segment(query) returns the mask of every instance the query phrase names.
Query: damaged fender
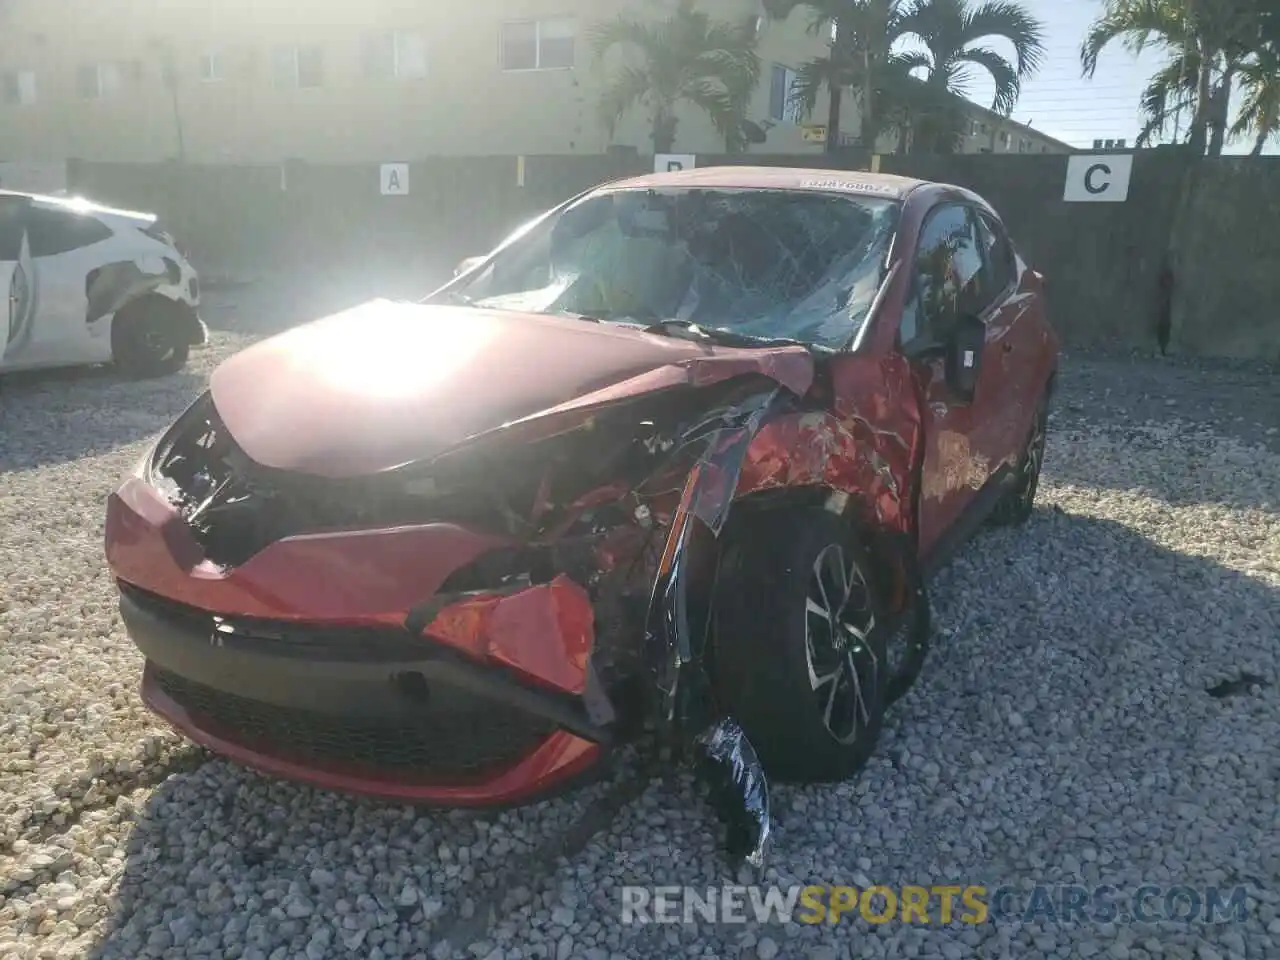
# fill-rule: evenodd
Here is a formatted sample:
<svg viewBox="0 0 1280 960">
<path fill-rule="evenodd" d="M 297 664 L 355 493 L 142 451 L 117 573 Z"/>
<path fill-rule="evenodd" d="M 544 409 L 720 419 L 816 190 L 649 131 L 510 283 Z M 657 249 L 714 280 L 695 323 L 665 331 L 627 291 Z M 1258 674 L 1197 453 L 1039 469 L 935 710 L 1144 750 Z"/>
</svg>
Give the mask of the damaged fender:
<svg viewBox="0 0 1280 960">
<path fill-rule="evenodd" d="M 761 763 L 738 723 L 729 717 L 711 718 L 706 709 L 711 700 L 708 678 L 702 666 L 708 623 L 691 624 L 687 555 L 695 518 L 717 537 L 724 528 L 750 445 L 769 415 L 787 409 L 786 394 L 779 388 L 754 394 L 729 409 L 715 412 L 703 422 L 707 440 L 706 450 L 691 471 L 674 515 L 657 571 L 645 632 L 648 648 L 655 652 L 660 718 L 670 730 L 702 730 L 692 741 L 700 756 L 698 771 L 709 787 L 712 804 L 728 829 L 730 853 L 756 865 L 762 864 L 770 831 L 768 786 Z"/>
<path fill-rule="evenodd" d="M 117 312 L 129 303 L 155 291 L 160 287 L 176 282 L 162 257 L 154 257 L 143 262 L 147 266 L 155 265 L 158 269 L 154 271 L 145 269 L 136 260 L 108 264 L 93 271 L 86 287 L 86 294 L 88 302 L 87 322 L 91 323 Z"/>
</svg>

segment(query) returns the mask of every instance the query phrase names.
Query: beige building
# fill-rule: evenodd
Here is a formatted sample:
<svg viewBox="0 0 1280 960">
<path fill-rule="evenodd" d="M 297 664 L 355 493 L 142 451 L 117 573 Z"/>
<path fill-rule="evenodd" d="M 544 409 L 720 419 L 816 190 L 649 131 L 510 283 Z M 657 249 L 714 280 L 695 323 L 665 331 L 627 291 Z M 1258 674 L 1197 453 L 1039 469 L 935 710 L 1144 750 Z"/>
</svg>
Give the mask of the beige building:
<svg viewBox="0 0 1280 960">
<path fill-rule="evenodd" d="M 966 135 L 961 148 L 964 153 L 1005 153 L 1038 154 L 1071 153 L 1075 148 L 1031 127 L 969 102 L 966 108 L 970 116 Z"/>
<path fill-rule="evenodd" d="M 454 155 L 600 153 L 613 144 L 649 150 L 647 118 L 637 110 L 609 138 L 596 111 L 606 68 L 595 62 L 588 37 L 594 24 L 619 14 L 665 17 L 677 0 L 475 0 L 470 6 L 423 0 L 221 0 L 215 5 L 173 0 L 8 0 L 0 5 L 0 162 L 53 163 L 69 158 L 103 161 L 153 161 L 183 155 L 192 162 L 367 161 Z M 805 140 L 803 127 L 826 120 L 827 104 L 820 101 L 811 120 L 794 115 L 782 95 L 799 65 L 823 53 L 824 40 L 808 31 L 809 15 L 801 10 L 782 23 L 759 20 L 763 75 L 749 117 L 769 129 L 760 153 L 819 153 L 823 146 Z M 693 153 L 723 151 L 723 142 L 703 114 L 682 112 L 675 150 Z M 761 0 L 700 0 L 699 8 L 720 19 L 760 16 Z M 857 112 L 851 109 L 843 129 L 856 134 Z"/>
</svg>

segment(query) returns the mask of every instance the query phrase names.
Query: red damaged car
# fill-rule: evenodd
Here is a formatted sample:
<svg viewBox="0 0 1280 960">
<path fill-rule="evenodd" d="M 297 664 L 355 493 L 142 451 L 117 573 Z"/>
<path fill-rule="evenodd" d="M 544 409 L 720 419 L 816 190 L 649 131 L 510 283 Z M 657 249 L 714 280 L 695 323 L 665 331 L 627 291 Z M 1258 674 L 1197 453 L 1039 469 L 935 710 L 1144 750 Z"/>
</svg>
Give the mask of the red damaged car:
<svg viewBox="0 0 1280 960">
<path fill-rule="evenodd" d="M 375 301 L 262 341 L 228 360 L 109 502 L 105 544 L 127 630 L 146 658 L 142 694 L 149 706 L 197 743 L 267 773 L 408 803 L 486 805 L 527 802 L 588 772 L 615 743 L 654 734 L 694 751 L 741 852 L 758 861 L 769 829 L 766 776 L 809 781 L 847 778 L 873 751 L 884 713 L 919 674 L 929 640 L 927 578 L 984 520 L 1016 525 L 1032 515 L 1058 346 L 1046 316 L 1043 278 L 1019 257 L 997 213 L 971 191 L 869 173 L 726 167 L 654 175 L 600 186 L 539 218 L 420 304 Z"/>
</svg>

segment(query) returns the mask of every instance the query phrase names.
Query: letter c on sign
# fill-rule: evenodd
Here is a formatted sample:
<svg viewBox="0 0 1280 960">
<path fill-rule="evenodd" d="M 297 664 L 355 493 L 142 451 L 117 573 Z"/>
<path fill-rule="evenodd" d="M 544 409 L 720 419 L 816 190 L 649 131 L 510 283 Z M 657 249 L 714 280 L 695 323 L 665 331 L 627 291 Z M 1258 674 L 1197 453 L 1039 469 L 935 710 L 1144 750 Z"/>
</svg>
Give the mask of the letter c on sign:
<svg viewBox="0 0 1280 960">
<path fill-rule="evenodd" d="M 1095 185 L 1094 180 L 1095 174 L 1100 173 L 1110 176 L 1111 172 L 1110 166 L 1104 163 L 1098 163 L 1089 167 L 1085 174 L 1084 181 L 1085 189 L 1091 194 L 1097 195 L 1106 191 L 1112 185 L 1110 180 L 1104 181 L 1100 184 Z"/>
</svg>

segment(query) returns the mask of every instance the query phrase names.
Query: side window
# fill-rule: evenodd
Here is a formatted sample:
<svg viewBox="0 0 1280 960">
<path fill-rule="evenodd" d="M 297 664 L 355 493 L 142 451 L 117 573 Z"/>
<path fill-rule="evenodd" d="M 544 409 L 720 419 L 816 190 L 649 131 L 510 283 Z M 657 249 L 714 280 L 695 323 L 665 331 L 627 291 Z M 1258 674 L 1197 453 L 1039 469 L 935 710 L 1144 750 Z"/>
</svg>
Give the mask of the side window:
<svg viewBox="0 0 1280 960">
<path fill-rule="evenodd" d="M 958 317 L 981 309 L 979 286 L 983 260 L 974 222 L 967 208 L 956 204 L 947 204 L 930 214 L 922 230 L 915 259 L 915 276 L 911 298 L 904 312 L 899 335 L 901 344 L 937 344 L 945 339 Z"/>
<path fill-rule="evenodd" d="M 0 261 L 17 261 L 21 255 L 21 246 L 24 224 L 23 212 L 27 205 L 25 198 L 0 197 Z"/>
<path fill-rule="evenodd" d="M 88 246 L 111 237 L 112 233 L 108 227 L 92 217 L 52 208 L 32 205 L 27 211 L 26 222 L 31 256 L 36 257 L 52 256 Z"/>
<path fill-rule="evenodd" d="M 978 220 L 984 255 L 984 276 L 982 286 L 983 297 L 990 303 L 1006 291 L 1016 279 L 1016 270 L 1012 246 L 1001 224 L 985 213 L 979 213 Z"/>
</svg>

